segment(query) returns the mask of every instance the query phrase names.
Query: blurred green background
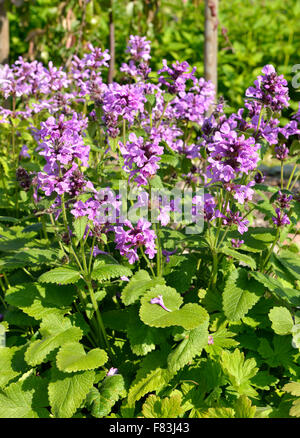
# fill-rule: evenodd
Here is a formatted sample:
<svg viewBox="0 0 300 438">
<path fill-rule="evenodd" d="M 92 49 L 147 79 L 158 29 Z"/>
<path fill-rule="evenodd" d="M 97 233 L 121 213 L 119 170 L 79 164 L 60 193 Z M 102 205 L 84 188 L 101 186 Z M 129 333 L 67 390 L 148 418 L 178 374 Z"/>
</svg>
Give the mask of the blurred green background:
<svg viewBox="0 0 300 438">
<path fill-rule="evenodd" d="M 57 65 L 64 63 L 69 64 L 73 53 L 82 53 L 88 41 L 103 48 L 109 48 L 109 11 L 112 6 L 115 28 L 116 54 L 116 69 L 124 60 L 124 52 L 130 34 L 146 35 L 152 42 L 152 53 L 151 66 L 153 70 L 161 67 L 161 59 L 186 61 L 197 67 L 198 75 L 204 75 L 204 0 L 71 0 L 67 1 L 55 0 L 14 0 L 6 3 L 10 24 L 10 63 L 20 55 L 30 59 L 37 59 L 47 62 L 51 60 Z M 293 77 L 292 66 L 300 62 L 299 56 L 300 40 L 300 0 L 219 0 L 219 6 L 218 94 L 224 96 L 230 107 L 235 109 L 242 104 L 246 89 L 260 72 L 263 65 L 272 63 L 278 72 L 284 74 L 290 85 L 290 93 L 292 99 L 290 112 L 296 111 L 299 92 L 290 84 Z"/>
</svg>

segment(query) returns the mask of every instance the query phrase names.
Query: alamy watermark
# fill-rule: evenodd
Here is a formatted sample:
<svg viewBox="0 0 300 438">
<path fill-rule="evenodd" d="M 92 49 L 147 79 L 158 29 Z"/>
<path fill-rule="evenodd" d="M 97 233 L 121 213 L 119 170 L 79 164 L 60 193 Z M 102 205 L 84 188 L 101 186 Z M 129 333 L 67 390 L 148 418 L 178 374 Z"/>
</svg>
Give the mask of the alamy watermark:
<svg viewBox="0 0 300 438">
<path fill-rule="evenodd" d="M 154 224 L 159 222 L 164 226 L 172 224 L 184 226 L 186 234 L 197 234 L 203 232 L 204 220 L 204 188 L 197 188 L 195 191 L 191 188 L 181 188 L 175 187 L 170 190 L 163 188 L 152 188 L 149 190 L 129 186 L 127 180 L 120 180 L 117 192 L 111 188 L 105 188 L 100 190 L 96 197 L 100 205 L 97 211 L 97 221 L 101 223 L 113 223 L 124 224 L 128 221 L 135 225 L 140 219 L 144 219 Z"/>
</svg>

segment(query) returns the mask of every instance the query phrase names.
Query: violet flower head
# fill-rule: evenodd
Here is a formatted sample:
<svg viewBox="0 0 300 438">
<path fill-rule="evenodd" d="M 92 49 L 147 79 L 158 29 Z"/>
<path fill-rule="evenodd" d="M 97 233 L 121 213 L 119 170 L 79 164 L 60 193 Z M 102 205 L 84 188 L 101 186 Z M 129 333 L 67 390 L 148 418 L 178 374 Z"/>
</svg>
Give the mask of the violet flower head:
<svg viewBox="0 0 300 438">
<path fill-rule="evenodd" d="M 171 312 L 171 310 L 167 308 L 164 304 L 163 298 L 162 295 L 158 295 L 157 297 L 151 299 L 150 302 L 152 304 L 156 304 L 160 305 L 163 309 L 169 312 Z"/>
<path fill-rule="evenodd" d="M 234 248 L 239 248 L 244 244 L 244 240 L 234 239 L 231 240 L 232 246 Z"/>
<path fill-rule="evenodd" d="M 275 209 L 276 213 L 276 217 L 272 217 L 272 220 L 277 227 L 280 227 L 285 225 L 289 225 L 290 223 L 290 221 L 288 217 L 284 212 L 279 209 L 281 208 L 277 208 Z"/>
<path fill-rule="evenodd" d="M 159 146 L 159 137 L 151 136 L 150 141 L 144 141 L 143 137 L 138 137 L 133 133 L 129 133 L 129 140 L 124 146 L 120 141 L 119 145 L 124 158 L 124 170 L 130 174 L 130 179 L 134 178 L 138 185 L 139 186 L 148 184 L 148 180 L 151 176 L 155 175 L 159 167 L 158 163 L 160 160 L 164 150 L 163 147 Z"/>
<path fill-rule="evenodd" d="M 288 195 L 279 191 L 278 194 L 277 200 L 276 200 L 279 205 L 281 209 L 289 209 L 290 207 L 290 202 L 292 201 L 293 197 L 292 195 Z"/>
<path fill-rule="evenodd" d="M 172 68 L 167 65 L 167 62 L 164 58 L 163 63 L 163 69 L 158 70 L 158 74 L 164 73 L 165 74 L 159 77 L 159 82 L 167 87 L 168 92 L 171 94 L 176 94 L 185 91 L 187 81 L 190 80 L 196 81 L 196 77 L 194 75 L 196 68 L 194 67 L 190 72 L 190 65 L 185 61 L 181 63 L 178 61 L 172 64 Z"/>
<path fill-rule="evenodd" d="M 288 107 L 289 103 L 288 104 L 289 99 L 288 92 L 287 82 L 282 75 L 277 75 L 275 68 L 271 65 L 266 65 L 262 70 L 263 75 L 259 75 L 254 82 L 254 87 L 249 87 L 246 91 L 246 97 L 253 97 L 260 100 L 261 104 L 265 106 L 270 108 L 273 112 L 280 112 L 283 108 Z"/>
<path fill-rule="evenodd" d="M 28 153 L 28 149 L 27 145 L 23 145 L 20 151 L 19 155 L 19 159 L 26 158 L 30 158 L 30 154 Z"/>
<path fill-rule="evenodd" d="M 145 247 L 145 254 L 149 255 L 150 260 L 154 258 L 157 251 L 155 243 L 156 236 L 155 232 L 151 228 L 151 223 L 143 218 L 142 217 L 134 227 L 130 221 L 126 220 L 123 226 L 117 226 L 112 229 L 115 233 L 115 237 L 116 247 L 120 252 L 121 256 L 126 256 L 130 264 L 136 263 L 134 262 L 140 259 L 136 251 L 140 247 Z"/>
<path fill-rule="evenodd" d="M 283 145 L 276 146 L 275 149 L 275 156 L 278 160 L 283 161 L 285 161 L 287 158 L 289 153 L 289 149 L 287 148 L 285 144 L 281 144 Z"/>
<path fill-rule="evenodd" d="M 260 173 L 262 172 L 257 172 L 254 177 L 254 180 L 256 184 L 260 184 L 264 182 L 265 181 L 265 177 L 264 174 Z"/>
<path fill-rule="evenodd" d="M 162 253 L 166 258 L 166 263 L 169 263 L 170 261 L 170 256 L 176 253 L 177 251 L 177 249 L 176 249 L 172 251 L 168 251 L 163 249 L 162 252 Z"/>
<path fill-rule="evenodd" d="M 208 177 L 212 178 L 212 182 L 220 181 L 229 182 L 236 178 L 241 173 L 247 174 L 256 168 L 259 158 L 258 150 L 261 146 L 255 143 L 255 139 L 251 137 L 247 138 L 243 135 L 239 136 L 236 133 L 226 121 L 213 136 L 207 146 L 209 156 L 207 160 L 209 164 L 207 168 L 208 173 Z"/>
<path fill-rule="evenodd" d="M 129 53 L 134 61 L 147 61 L 151 58 L 150 54 L 151 46 L 151 41 L 146 40 L 146 37 L 143 37 L 131 35 L 130 36 L 126 52 Z"/>
</svg>

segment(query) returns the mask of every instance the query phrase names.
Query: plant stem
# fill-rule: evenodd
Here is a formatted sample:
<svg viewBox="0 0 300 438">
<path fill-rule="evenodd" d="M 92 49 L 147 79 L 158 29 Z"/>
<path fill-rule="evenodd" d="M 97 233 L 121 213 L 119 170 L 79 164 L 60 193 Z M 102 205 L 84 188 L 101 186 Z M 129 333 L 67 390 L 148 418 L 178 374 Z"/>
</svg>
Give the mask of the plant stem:
<svg viewBox="0 0 300 438">
<path fill-rule="evenodd" d="M 272 252 L 280 237 L 280 229 L 278 226 L 275 238 L 272 244 L 264 261 L 262 264 L 261 270 L 263 270 L 267 263 L 272 253 Z"/>
<path fill-rule="evenodd" d="M 297 162 L 294 166 L 293 170 L 292 171 L 288 182 L 287 185 L 286 189 L 288 190 L 292 181 L 294 174 L 297 168 Z"/>
<path fill-rule="evenodd" d="M 151 272 L 154 278 L 155 276 L 155 274 L 149 260 L 145 254 L 143 249 L 144 248 L 140 247 L 141 252 L 143 257 L 145 260 L 147 264 L 147 265 L 151 271 Z"/>
</svg>

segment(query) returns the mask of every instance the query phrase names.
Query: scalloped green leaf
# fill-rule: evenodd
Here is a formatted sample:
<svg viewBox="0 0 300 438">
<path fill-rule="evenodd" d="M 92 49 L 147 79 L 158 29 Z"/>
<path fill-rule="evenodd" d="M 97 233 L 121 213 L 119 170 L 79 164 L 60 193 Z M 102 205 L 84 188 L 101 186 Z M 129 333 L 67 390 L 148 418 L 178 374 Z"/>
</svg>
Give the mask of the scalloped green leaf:
<svg viewBox="0 0 300 438">
<path fill-rule="evenodd" d="M 48 391 L 51 410 L 55 418 L 71 418 L 82 404 L 93 385 L 95 377 L 95 371 L 88 371 L 73 373 L 65 373 L 61 372 L 55 368 L 52 368 L 51 373 L 51 380 L 48 387 Z"/>
<path fill-rule="evenodd" d="M 43 274 L 39 277 L 39 281 L 41 282 L 50 283 L 63 284 L 67 284 L 76 283 L 80 278 L 80 272 L 74 268 L 69 266 L 65 266 L 63 267 L 58 267 L 51 270 Z"/>
<path fill-rule="evenodd" d="M 149 326 L 158 328 L 162 327 L 181 326 L 188 330 L 196 328 L 202 323 L 203 317 L 203 309 L 197 303 L 190 303 L 186 304 L 181 308 L 179 308 L 183 301 L 181 296 L 173 288 L 165 286 L 157 286 L 151 289 L 141 300 L 140 317 L 143 322 Z M 165 306 L 171 311 L 167 311 L 157 304 L 150 304 L 151 299 L 160 295 L 162 295 Z"/>
<path fill-rule="evenodd" d="M 160 284 L 163 285 L 165 284 L 165 280 L 162 278 L 156 278 L 152 279 L 146 270 L 140 270 L 131 278 L 129 282 L 125 287 L 122 292 L 121 299 L 123 303 L 127 306 L 134 303 L 148 290 L 153 287 Z"/>
<path fill-rule="evenodd" d="M 208 338 L 208 334 L 209 314 L 203 309 L 201 307 L 202 321 L 200 325 L 196 328 L 187 333 L 184 339 L 180 343 L 168 356 L 167 363 L 168 361 L 168 369 L 173 372 L 177 372 L 180 368 L 184 367 L 187 363 L 191 362 L 194 357 L 200 355 L 203 349 L 207 344 Z"/>
<path fill-rule="evenodd" d="M 56 356 L 56 363 L 59 370 L 68 373 L 96 369 L 104 365 L 107 361 L 108 357 L 105 351 L 98 348 L 93 349 L 86 353 L 83 346 L 79 343 L 71 343 L 71 342 L 63 345 L 58 352 Z"/>
<path fill-rule="evenodd" d="M 292 317 L 289 311 L 286 307 L 273 307 L 270 311 L 268 315 L 270 320 L 272 323 L 272 328 L 276 334 L 282 335 L 286 335 L 291 333 L 294 325 Z"/>
<path fill-rule="evenodd" d="M 130 276 L 132 275 L 132 271 L 127 267 L 121 265 L 113 264 L 102 264 L 104 265 L 99 265 L 93 270 L 92 275 L 92 279 L 100 281 L 106 280 L 123 276 Z"/>
<path fill-rule="evenodd" d="M 97 418 L 102 418 L 106 416 L 110 413 L 113 406 L 120 398 L 126 394 L 124 380 L 122 375 L 116 374 L 117 375 L 107 376 L 103 381 L 98 390 L 93 387 L 87 397 L 87 404 L 92 406 L 91 414 Z"/>
<path fill-rule="evenodd" d="M 50 352 L 66 343 L 79 341 L 82 337 L 83 333 L 81 329 L 77 327 L 73 327 L 70 320 L 67 318 L 62 318 L 55 314 L 52 314 L 45 317 L 40 326 L 40 332 L 43 338 L 31 342 L 25 353 L 25 359 L 28 364 L 34 366 L 43 362 Z"/>
<path fill-rule="evenodd" d="M 0 418 L 49 418 L 49 413 L 46 407 L 48 406 L 47 391 L 47 380 L 32 375 L 24 379 L 21 379 L 17 382 L 11 384 L 3 390 L 0 390 Z"/>
<path fill-rule="evenodd" d="M 19 308 L 28 315 L 38 320 L 54 312 L 59 313 L 63 315 L 70 308 L 69 305 L 73 302 L 76 291 L 72 286 L 60 286 L 49 284 L 44 285 L 36 283 L 28 283 L 9 288 L 6 294 L 6 301 L 12 305 Z"/>
<path fill-rule="evenodd" d="M 227 280 L 223 294 L 223 309 L 227 318 L 232 321 L 237 321 L 247 314 L 250 309 L 258 302 L 259 298 L 263 295 L 264 289 L 259 282 L 255 281 L 253 278 L 249 278 L 247 270 L 241 268 L 231 272 L 231 273 Z"/>
</svg>

